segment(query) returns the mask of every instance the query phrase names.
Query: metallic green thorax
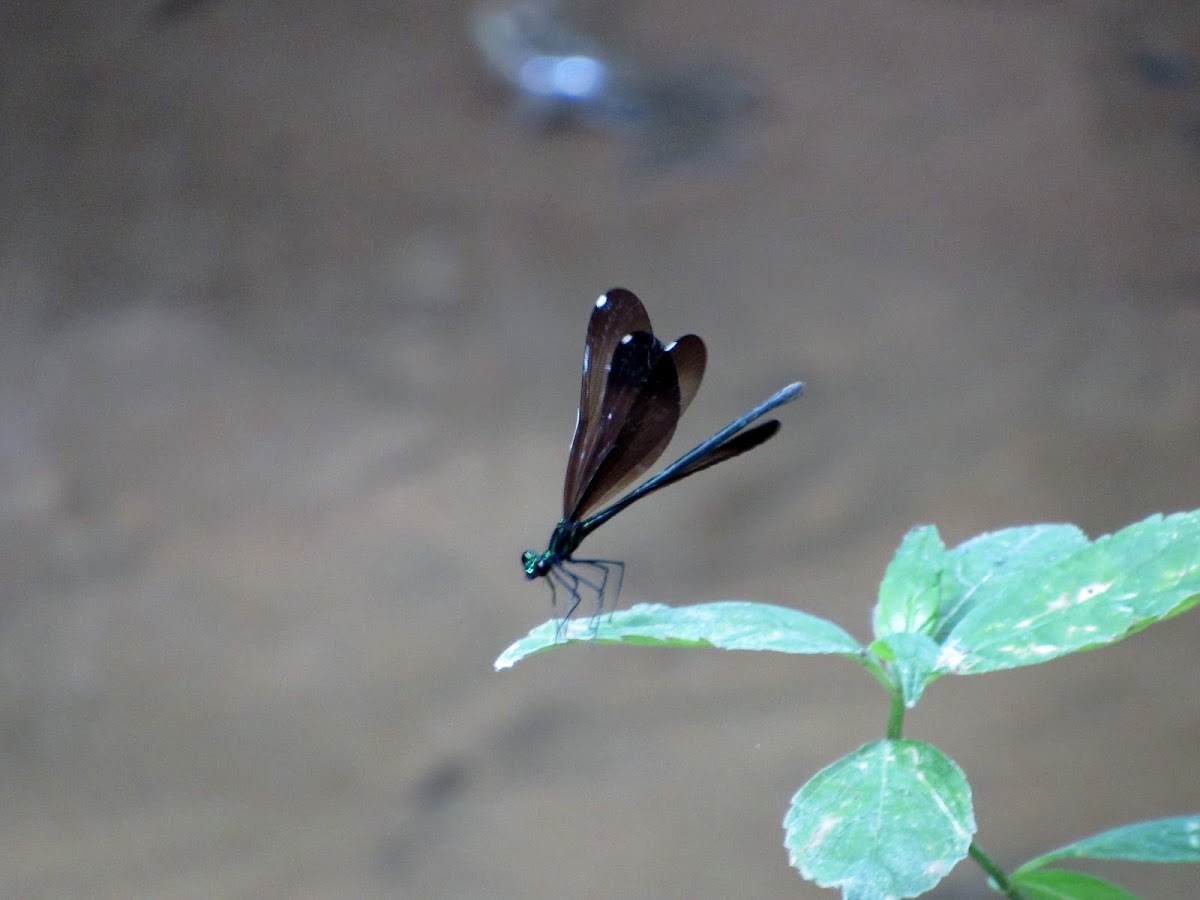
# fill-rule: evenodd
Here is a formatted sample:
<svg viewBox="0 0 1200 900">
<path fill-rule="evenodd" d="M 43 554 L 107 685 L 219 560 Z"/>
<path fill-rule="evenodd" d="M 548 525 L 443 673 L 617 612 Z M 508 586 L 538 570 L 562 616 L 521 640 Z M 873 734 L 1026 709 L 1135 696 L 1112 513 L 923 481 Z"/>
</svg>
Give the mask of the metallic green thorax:
<svg viewBox="0 0 1200 900">
<path fill-rule="evenodd" d="M 600 523 L 587 520 L 580 522 L 564 518 L 558 522 L 551 536 L 547 549 L 540 554 L 533 550 L 527 550 L 522 555 L 522 562 L 526 577 L 530 579 L 546 576 L 555 565 L 569 559 L 590 531 Z"/>
</svg>

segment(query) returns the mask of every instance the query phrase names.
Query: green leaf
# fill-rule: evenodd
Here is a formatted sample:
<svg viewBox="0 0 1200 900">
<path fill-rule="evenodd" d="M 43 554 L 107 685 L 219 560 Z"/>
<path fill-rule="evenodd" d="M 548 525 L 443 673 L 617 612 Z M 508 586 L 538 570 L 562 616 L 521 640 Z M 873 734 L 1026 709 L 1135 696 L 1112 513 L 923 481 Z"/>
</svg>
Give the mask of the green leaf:
<svg viewBox="0 0 1200 900">
<path fill-rule="evenodd" d="M 1116 884 L 1092 875 L 1069 870 L 1041 870 L 1027 873 L 1020 877 L 1014 876 L 1009 880 L 1027 900 L 1139 900 L 1136 896 Z"/>
<path fill-rule="evenodd" d="M 593 619 L 576 619 L 543 623 L 504 651 L 494 664 L 497 670 L 507 668 L 533 653 L 573 642 L 689 647 L 704 646 L 735 650 L 764 650 L 800 654 L 830 654 L 860 657 L 864 650 L 853 637 L 830 621 L 791 608 L 741 601 L 727 601 L 680 607 L 652 604 L 642 604 Z"/>
<path fill-rule="evenodd" d="M 899 633 L 925 633 L 933 627 L 939 608 L 941 579 L 946 563 L 946 549 L 935 526 L 923 526 L 914 529 L 907 534 L 888 568 L 881 584 L 874 614 L 874 634 L 880 638 Z"/>
<path fill-rule="evenodd" d="M 977 580 L 964 591 L 970 598 L 959 606 L 966 610 L 944 639 L 938 670 L 962 674 L 994 671 L 1042 662 L 1065 654 L 1111 644 L 1155 622 L 1174 616 L 1200 603 L 1200 512 L 1164 516 L 1157 515 L 1068 552 L 1072 541 L 1064 526 L 1048 526 L 1051 546 L 1045 557 L 1049 565 L 1029 565 L 1039 555 L 1028 547 L 1039 539 L 1038 529 L 1026 530 L 1024 547 L 1014 548 L 1017 574 L 1010 574 L 1008 561 L 991 572 L 969 566 Z"/>
<path fill-rule="evenodd" d="M 783 822 L 790 862 L 805 877 L 824 887 L 840 888 L 847 900 L 914 897 L 932 888 L 966 855 L 975 829 L 969 784 L 958 766 L 933 745 L 907 740 L 882 740 L 867 744 L 821 771 L 798 791 Z"/>
<path fill-rule="evenodd" d="M 1034 870 L 1061 859 L 1080 858 L 1135 861 L 1159 863 L 1200 863 L 1200 814 L 1146 821 L 1123 826 L 1083 839 L 1038 857 L 1024 864 L 1017 870 L 1018 874 Z"/>
<path fill-rule="evenodd" d="M 1013 584 L 1045 570 L 1088 544 L 1088 537 L 1077 527 L 1067 524 L 1041 524 L 1010 528 L 982 534 L 947 552 L 947 568 L 942 587 L 942 610 L 934 637 L 943 640 L 960 620 L 976 606 L 1003 599 L 1010 594 Z"/>
</svg>

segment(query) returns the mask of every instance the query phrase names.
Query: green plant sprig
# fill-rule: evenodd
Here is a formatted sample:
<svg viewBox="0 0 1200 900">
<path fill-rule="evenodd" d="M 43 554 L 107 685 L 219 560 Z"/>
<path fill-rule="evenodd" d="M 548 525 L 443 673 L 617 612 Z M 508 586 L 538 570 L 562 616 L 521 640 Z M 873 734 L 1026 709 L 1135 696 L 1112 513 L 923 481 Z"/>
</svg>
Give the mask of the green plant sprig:
<svg viewBox="0 0 1200 900">
<path fill-rule="evenodd" d="M 998 891 L 1013 900 L 1124 900 L 1134 895 L 1108 880 L 1049 864 L 1080 858 L 1200 864 L 1200 813 L 1121 826 L 1032 859 L 1007 875 L 973 840 L 976 829 L 970 786 L 959 766 L 933 744 L 903 738 L 904 717 L 934 680 L 950 675 L 979 674 L 1047 662 L 1064 655 L 1111 645 L 1157 622 L 1177 616 L 1200 603 L 1200 511 L 1150 518 L 1092 541 L 1076 526 L 1059 524 L 1024 526 L 983 534 L 948 550 L 934 526 L 917 527 L 904 538 L 882 581 L 873 615 L 874 640 L 864 647 L 837 624 L 797 610 L 753 602 L 731 601 L 680 607 L 644 604 L 591 621 L 546 622 L 504 651 L 494 665 L 504 669 L 537 652 L 578 642 L 838 655 L 857 662 L 886 689 L 890 702 L 885 737 L 860 747 L 816 773 L 793 797 L 783 823 L 789 860 L 802 875 L 820 885 L 840 889 L 847 900 L 915 897 L 931 889 L 961 860 L 970 855 Z"/>
</svg>

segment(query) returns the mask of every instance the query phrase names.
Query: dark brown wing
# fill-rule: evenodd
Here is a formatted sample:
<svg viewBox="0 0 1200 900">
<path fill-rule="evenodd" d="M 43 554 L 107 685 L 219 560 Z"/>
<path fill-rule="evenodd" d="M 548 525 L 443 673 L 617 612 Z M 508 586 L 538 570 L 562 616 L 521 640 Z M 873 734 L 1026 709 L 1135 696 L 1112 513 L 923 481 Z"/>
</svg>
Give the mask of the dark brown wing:
<svg viewBox="0 0 1200 900">
<path fill-rule="evenodd" d="M 672 435 L 679 416 L 679 387 L 673 364 L 659 340 L 647 332 L 635 332 L 623 339 L 614 352 L 604 390 L 602 407 L 593 421 L 592 433 L 584 439 L 590 454 L 579 458 L 580 471 L 568 474 L 568 481 L 578 481 L 579 494 L 563 513 L 568 519 L 578 519 L 646 468 L 653 460 L 646 461 L 649 454 Z"/>
<path fill-rule="evenodd" d="M 589 487 L 573 512 L 572 518 L 582 517 L 642 475 L 659 458 L 671 441 L 679 420 L 697 392 L 706 365 L 706 350 L 702 341 L 697 335 L 685 335 L 666 347 L 644 380 L 643 387 L 626 414 L 625 422 L 613 440 L 611 448 L 599 459 Z"/>
<path fill-rule="evenodd" d="M 564 517 L 577 506 L 579 499 L 596 467 L 596 439 L 603 430 L 599 426 L 610 365 L 617 347 L 624 337 L 635 332 L 651 332 L 650 320 L 640 300 L 631 292 L 622 288 L 612 288 L 597 300 L 590 317 L 585 345 L 580 399 L 576 427 L 569 452 L 564 491 Z"/>
<path fill-rule="evenodd" d="M 597 441 L 596 467 L 570 516 L 573 520 L 581 518 L 646 471 L 661 454 L 673 435 L 680 416 L 680 396 L 678 380 L 673 361 L 654 337 L 645 333 L 636 333 L 622 342 L 614 356 L 610 380 L 606 388 L 606 407 L 602 424 L 603 432 Z M 615 413 L 609 416 L 609 405 Z"/>
<path fill-rule="evenodd" d="M 707 354 L 703 341 L 697 335 L 689 334 L 681 337 L 665 348 L 674 363 L 677 375 L 680 393 L 680 416 L 686 411 L 697 392 L 705 371 Z"/>
</svg>

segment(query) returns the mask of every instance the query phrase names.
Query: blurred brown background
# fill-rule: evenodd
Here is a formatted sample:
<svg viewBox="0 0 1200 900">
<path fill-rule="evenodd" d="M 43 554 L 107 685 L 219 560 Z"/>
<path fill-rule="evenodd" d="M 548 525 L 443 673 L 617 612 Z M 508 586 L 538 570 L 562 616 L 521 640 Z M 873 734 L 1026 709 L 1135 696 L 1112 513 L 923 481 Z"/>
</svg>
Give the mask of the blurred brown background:
<svg viewBox="0 0 1200 900">
<path fill-rule="evenodd" d="M 1068 520 L 1099 534 L 1153 513 L 1200 507 L 1200 13 L 1195 3 L 849 0 L 836 4 L 625 2 L 606 14 L 637 57 L 725 59 L 751 78 L 763 100 L 725 155 L 648 167 L 620 131 L 531 127 L 472 49 L 466 1 L 11 3 L 0 16 L 3 116 L 0 392 L 0 895 L 25 898 L 224 897 L 820 897 L 787 866 L 780 825 L 790 794 L 819 768 L 884 731 L 885 698 L 856 668 L 836 660 L 731 653 L 569 648 L 494 674 L 496 654 L 550 612 L 545 586 L 521 578 L 519 551 L 543 547 L 558 512 L 586 319 L 595 294 L 617 283 L 639 292 L 664 337 L 695 330 L 710 344 L 709 378 L 678 434 L 689 445 L 791 378 L 810 386 L 769 447 L 639 505 L 589 540 L 588 550 L 628 561 L 623 604 L 749 597 L 829 616 L 866 640 L 873 590 L 894 547 L 913 523 L 936 522 L 949 543 L 1007 524 Z M 1024 671 L 939 682 L 909 720 L 908 735 L 938 742 L 972 778 L 983 845 L 1006 865 L 1103 827 L 1200 809 L 1200 705 L 1195 663 L 1200 617 L 1194 614 L 1108 649 Z M 1103 869 L 1146 897 L 1191 896 L 1196 869 L 1126 866 Z M 963 863 L 936 896 L 986 897 L 980 872 Z"/>
</svg>

